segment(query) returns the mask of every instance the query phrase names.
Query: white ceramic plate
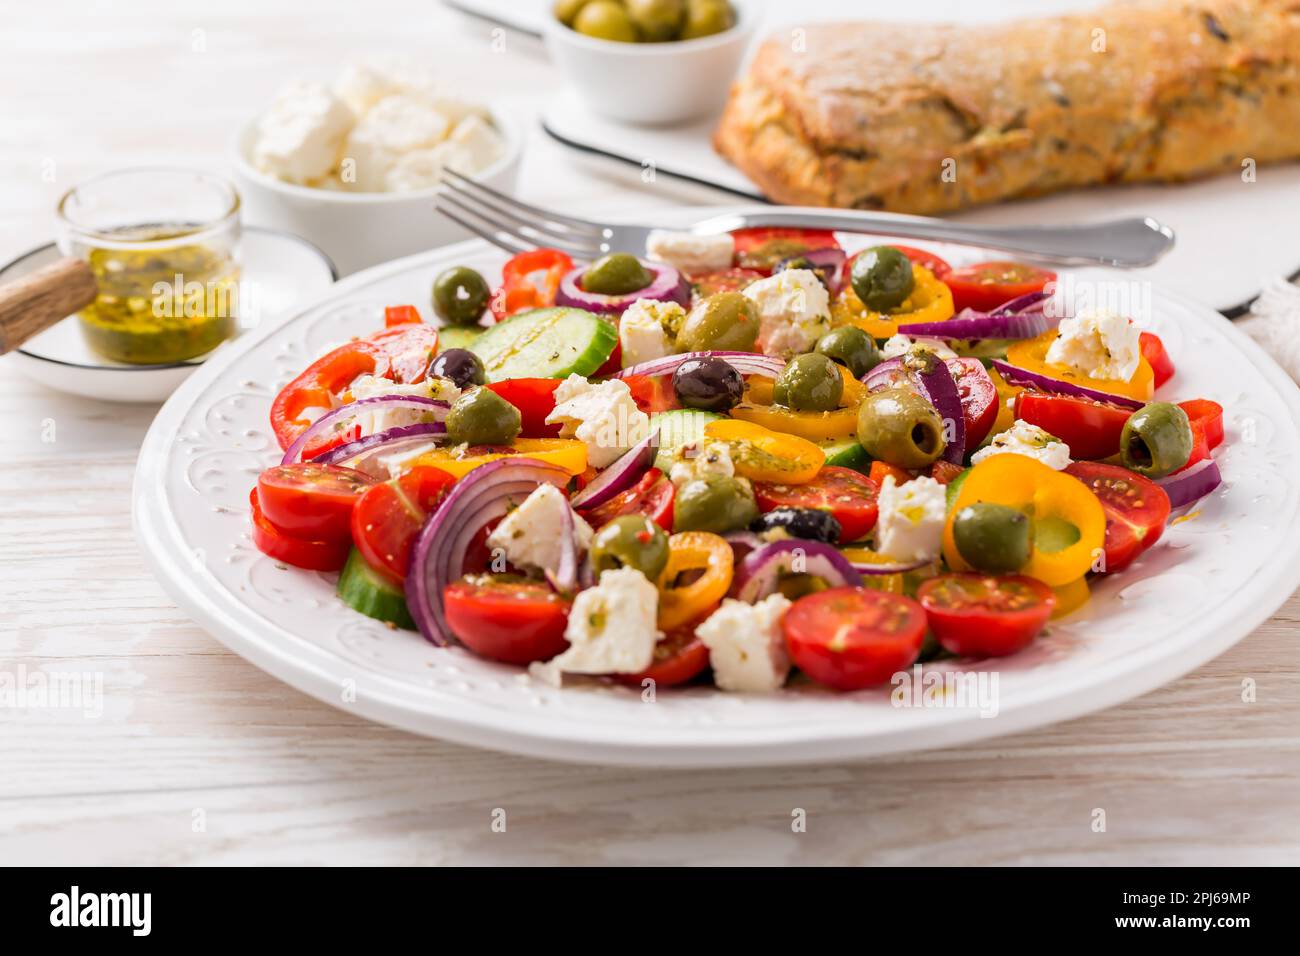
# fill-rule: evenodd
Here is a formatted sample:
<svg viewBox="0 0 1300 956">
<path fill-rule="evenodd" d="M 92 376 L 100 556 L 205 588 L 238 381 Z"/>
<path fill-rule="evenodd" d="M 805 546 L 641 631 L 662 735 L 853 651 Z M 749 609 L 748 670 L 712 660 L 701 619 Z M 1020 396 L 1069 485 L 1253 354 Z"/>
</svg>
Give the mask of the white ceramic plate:
<svg viewBox="0 0 1300 956">
<path fill-rule="evenodd" d="M 52 389 L 111 402 L 162 402 L 198 367 L 234 344 L 228 342 L 204 356 L 184 362 L 146 366 L 125 364 L 101 357 L 88 347 L 75 317 L 69 317 L 36 335 L 12 354 L 10 361 L 20 372 Z M 242 313 L 240 333 L 244 334 L 264 320 L 272 322 L 285 315 L 289 309 L 326 291 L 337 276 L 334 265 L 317 247 L 294 235 L 247 225 L 241 235 L 242 286 L 254 296 L 252 307 Z M 61 254 L 53 242 L 28 252 L 0 268 L 0 283 L 18 278 L 60 258 Z"/>
<path fill-rule="evenodd" d="M 661 690 L 651 703 L 636 689 L 599 685 L 555 689 L 457 648 L 437 649 L 413 633 L 390 630 L 343 607 L 334 596 L 334 576 L 285 568 L 254 550 L 248 535 L 248 494 L 259 471 L 280 458 L 266 418 L 276 390 L 330 344 L 377 328 L 384 303 L 426 302 L 432 276 L 450 264 L 468 264 L 492 276 L 504 258 L 485 243 L 469 242 L 381 266 L 349 278 L 282 325 L 252 332 L 196 372 L 162 409 L 143 445 L 132 497 L 137 538 L 155 573 L 176 602 L 236 653 L 297 688 L 365 717 L 430 736 L 548 758 L 627 765 L 706 766 L 823 762 L 958 744 L 1070 718 L 1147 692 L 1218 655 L 1267 618 L 1300 583 L 1300 538 L 1294 533 L 1300 508 L 1300 392 L 1259 348 L 1218 314 L 1171 294 L 1155 293 L 1151 327 L 1164 338 L 1178 366 L 1177 395 L 1211 397 L 1226 406 L 1228 441 L 1218 455 L 1226 482 L 1133 567 L 1096 586 L 1092 600 L 1016 657 L 935 667 L 997 674 L 996 716 L 981 717 L 977 709 L 894 707 L 888 687 L 841 695 L 803 684 L 773 695 L 743 696 L 703 688 Z M 960 262 L 960 250 L 942 250 Z"/>
</svg>

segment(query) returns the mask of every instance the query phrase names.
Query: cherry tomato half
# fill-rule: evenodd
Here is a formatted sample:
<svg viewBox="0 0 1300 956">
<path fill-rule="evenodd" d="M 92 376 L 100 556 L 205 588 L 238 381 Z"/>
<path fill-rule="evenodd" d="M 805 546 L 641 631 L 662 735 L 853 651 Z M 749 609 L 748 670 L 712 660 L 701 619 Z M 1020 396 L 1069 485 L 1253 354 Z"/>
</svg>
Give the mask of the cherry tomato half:
<svg viewBox="0 0 1300 956">
<path fill-rule="evenodd" d="M 740 292 L 752 282 L 764 277 L 764 273 L 753 269 L 734 267 L 732 268 L 705 273 L 690 277 L 693 288 L 693 295 L 697 300 L 722 292 Z"/>
<path fill-rule="evenodd" d="M 695 634 L 696 629 L 718 606 L 714 605 L 706 612 L 693 621 L 669 632 L 656 643 L 652 662 L 649 668 L 639 673 L 615 675 L 618 680 L 631 686 L 641 686 L 643 681 L 650 680 L 660 687 L 679 685 L 691 680 L 704 670 L 709 664 L 709 650 Z"/>
<path fill-rule="evenodd" d="M 651 467 L 636 484 L 597 507 L 579 511 L 583 518 L 595 529 L 599 529 L 616 517 L 632 514 L 641 514 L 648 517 L 667 532 L 671 534 L 675 487 L 660 470 Z"/>
<path fill-rule="evenodd" d="M 275 527 L 263 514 L 258 502 L 258 491 L 255 486 L 250 492 L 251 522 L 251 534 L 254 545 L 265 554 L 283 563 L 310 570 L 325 571 L 337 571 L 343 567 L 351 548 L 350 541 L 325 541 L 294 537 Z"/>
<path fill-rule="evenodd" d="M 926 613 L 930 628 L 941 645 L 949 652 L 963 656 L 1000 656 L 1017 652 L 1030 643 L 1046 624 L 1057 602 L 1055 592 L 1040 581 L 1023 575 L 993 576 L 966 572 L 943 574 L 925 581 L 918 589 L 917 596 Z"/>
<path fill-rule="evenodd" d="M 904 596 L 867 588 L 838 587 L 807 595 L 794 602 L 783 618 L 782 625 L 787 647 L 795 665 L 815 681 L 835 689 L 854 690 L 888 681 L 893 674 L 910 666 L 919 654 L 926 627 L 925 613 L 917 602 Z"/>
<path fill-rule="evenodd" d="M 973 450 L 982 442 L 994 425 L 998 414 L 998 394 L 995 384 L 979 359 L 966 357 L 950 359 L 945 362 L 957 385 L 964 418 L 967 450 Z"/>
<path fill-rule="evenodd" d="M 491 659 L 519 665 L 550 659 L 569 647 L 564 635 L 571 604 L 543 583 L 511 579 L 505 576 L 486 574 L 463 578 L 444 588 L 444 612 L 449 629 L 459 640 L 476 653 Z"/>
<path fill-rule="evenodd" d="M 1120 571 L 1159 540 L 1169 516 L 1171 507 L 1168 495 L 1158 484 L 1123 467 L 1097 462 L 1075 461 L 1065 471 L 1083 482 L 1099 500 L 1105 515 L 1104 567 L 1094 569 L 1104 573 Z"/>
<path fill-rule="evenodd" d="M 320 540 L 351 541 L 351 516 L 356 503 L 375 480 L 362 472 L 339 466 L 302 462 L 294 464 L 274 466 L 263 471 L 259 477 L 257 487 L 258 502 L 262 513 L 274 526 L 292 536 Z"/>
<path fill-rule="evenodd" d="M 779 507 L 806 508 L 830 512 L 841 526 L 840 542 L 849 543 L 865 537 L 875 526 L 878 515 L 877 499 L 880 488 L 871 478 L 851 469 L 838 466 L 823 466 L 811 482 L 795 485 L 758 481 L 753 483 L 756 500 L 761 511 L 765 513 Z"/>
<path fill-rule="evenodd" d="M 561 383 L 561 379 L 541 378 L 516 378 L 488 384 L 486 387 L 517 408 L 521 415 L 521 438 L 558 438 L 562 427 L 559 423 L 547 424 L 544 419 L 555 409 L 554 392 Z"/>
<path fill-rule="evenodd" d="M 1005 261 L 991 261 L 953 269 L 943 280 L 952 291 L 955 311 L 959 313 L 966 308 L 987 312 L 1015 298 L 1042 290 L 1046 284 L 1056 279 L 1056 274 L 1027 264 Z"/>
<path fill-rule="evenodd" d="M 784 227 L 755 227 L 737 230 L 732 233 L 735 247 L 735 264 L 739 267 L 756 270 L 767 276 L 780 260 L 824 248 L 839 248 L 839 243 L 833 231 Z"/>
<path fill-rule="evenodd" d="M 1175 368 L 1161 340 L 1153 333 L 1141 332 L 1139 338 L 1140 352 L 1152 367 L 1154 374 L 1154 387 L 1158 388 L 1173 377 L 1175 373 Z"/>
<path fill-rule="evenodd" d="M 445 471 L 431 466 L 416 466 L 397 479 L 373 485 L 361 496 L 352 513 L 351 528 L 353 542 L 371 567 L 399 583 L 404 583 L 410 563 L 412 547 L 425 522 L 454 484 L 455 479 Z"/>
<path fill-rule="evenodd" d="M 679 407 L 672 383 L 672 376 L 668 375 L 647 376 L 643 375 L 631 375 L 622 379 L 628 386 L 632 396 L 639 409 L 647 414 L 653 414 Z"/>
<path fill-rule="evenodd" d="M 1019 393 L 1015 401 L 1015 414 L 1017 418 L 1038 426 L 1067 444 L 1073 459 L 1103 459 L 1118 453 L 1122 431 L 1133 410 L 1107 403 L 1081 398 L 1027 390 Z"/>
</svg>

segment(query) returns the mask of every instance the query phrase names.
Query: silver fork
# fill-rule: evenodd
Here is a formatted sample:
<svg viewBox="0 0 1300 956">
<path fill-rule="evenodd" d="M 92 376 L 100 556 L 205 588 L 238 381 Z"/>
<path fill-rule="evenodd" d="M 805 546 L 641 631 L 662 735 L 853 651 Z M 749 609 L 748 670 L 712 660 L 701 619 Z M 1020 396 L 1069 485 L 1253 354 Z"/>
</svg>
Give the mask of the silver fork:
<svg viewBox="0 0 1300 956">
<path fill-rule="evenodd" d="M 1000 227 L 956 223 L 934 218 L 888 213 L 801 207 L 773 207 L 769 210 L 716 216 L 676 230 L 707 236 L 749 227 L 801 227 L 955 243 L 1013 253 L 1028 260 L 1057 265 L 1103 265 L 1133 269 L 1153 264 L 1174 246 L 1174 233 L 1169 227 L 1150 217 L 1113 220 L 1084 225 Z M 653 229 L 670 227 L 599 223 L 532 206 L 448 169 L 443 191 L 435 197 L 435 207 L 445 216 L 511 254 L 542 246 L 558 248 L 579 259 L 591 260 L 613 251 L 644 255 L 647 237 Z"/>
</svg>

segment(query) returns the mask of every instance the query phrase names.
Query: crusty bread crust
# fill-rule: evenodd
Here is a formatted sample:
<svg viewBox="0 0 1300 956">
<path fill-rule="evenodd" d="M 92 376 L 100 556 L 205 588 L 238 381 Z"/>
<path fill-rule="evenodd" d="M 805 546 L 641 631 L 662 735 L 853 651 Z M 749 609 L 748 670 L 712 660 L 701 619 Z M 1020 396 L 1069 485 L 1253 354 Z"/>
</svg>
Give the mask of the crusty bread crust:
<svg viewBox="0 0 1300 956">
<path fill-rule="evenodd" d="M 777 202 L 932 214 L 995 201 L 1099 183 L 1184 180 L 1230 169 L 1300 157 L 1300 0 L 1202 0 L 1198 2 L 1130 1 L 1083 14 L 976 27 L 859 23 L 819 25 L 770 38 L 761 46 L 747 74 L 734 87 L 714 139 L 715 148 Z"/>
</svg>

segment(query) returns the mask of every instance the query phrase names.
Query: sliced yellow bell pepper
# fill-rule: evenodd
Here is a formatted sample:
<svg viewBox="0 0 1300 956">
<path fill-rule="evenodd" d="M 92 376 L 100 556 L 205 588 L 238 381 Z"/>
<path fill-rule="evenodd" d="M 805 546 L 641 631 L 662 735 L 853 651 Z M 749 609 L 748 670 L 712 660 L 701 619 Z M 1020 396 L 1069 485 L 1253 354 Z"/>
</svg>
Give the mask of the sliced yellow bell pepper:
<svg viewBox="0 0 1300 956">
<path fill-rule="evenodd" d="M 710 421 L 704 428 L 704 438 L 727 444 L 737 474 L 750 480 L 778 482 L 786 484 L 802 484 L 811 481 L 818 473 L 825 461 L 825 453 L 818 445 L 798 436 L 773 430 L 745 421 L 733 419 Z"/>
<path fill-rule="evenodd" d="M 822 441 L 848 437 L 856 434 L 858 408 L 867 391 L 866 386 L 858 380 L 844 366 L 838 366 L 844 382 L 839 409 L 827 412 L 797 411 L 773 404 L 774 379 L 756 376 L 749 379 L 744 401 L 729 412 L 733 418 L 751 422 L 774 431 L 787 433 L 814 441 Z"/>
<path fill-rule="evenodd" d="M 1053 589 L 1056 595 L 1057 603 L 1051 615 L 1051 619 L 1057 619 L 1075 611 L 1086 603 L 1090 598 L 1090 593 L 1086 578 L 1082 577 L 1074 581 Z"/>
<path fill-rule="evenodd" d="M 885 313 L 873 311 L 864 304 L 848 284 L 833 304 L 831 309 L 833 325 L 855 325 L 878 339 L 887 339 L 898 333 L 901 327 L 908 324 L 945 321 L 954 315 L 954 305 L 951 290 L 922 265 L 912 263 L 914 285 L 912 293 L 899 305 Z"/>
<path fill-rule="evenodd" d="M 1054 588 L 1071 584 L 1089 571 L 1104 545 L 1106 519 L 1100 502 L 1090 489 L 1076 478 L 1022 455 L 1003 453 L 985 459 L 969 471 L 949 512 L 943 535 L 944 558 L 953 570 L 963 571 L 972 569 L 957 551 L 952 530 L 954 516 L 967 505 L 978 502 L 1001 504 L 1023 511 L 1033 519 L 1035 543 L 1029 563 L 1020 571 Z"/>
<path fill-rule="evenodd" d="M 659 595 L 657 627 L 666 632 L 686 624 L 704 613 L 726 595 L 732 583 L 734 559 L 731 545 L 720 536 L 705 532 L 683 532 L 669 536 L 669 558 L 658 581 Z M 695 580 L 681 586 L 674 585 L 683 572 L 702 571 Z"/>
<path fill-rule="evenodd" d="M 587 448 L 583 442 L 571 439 L 534 439 L 518 438 L 508 445 L 494 446 L 450 446 L 425 453 L 416 460 L 415 464 L 432 466 L 460 478 L 478 466 L 505 457 L 526 457 L 555 465 L 575 476 L 583 473 L 587 467 Z"/>
<path fill-rule="evenodd" d="M 1014 342 L 1007 349 L 1007 362 L 1026 371 L 1079 385 L 1094 390 L 1125 396 L 1145 402 L 1150 400 L 1154 393 L 1154 372 L 1146 357 L 1140 357 L 1137 369 L 1130 380 L 1094 379 L 1066 365 L 1046 362 L 1046 354 L 1058 335 L 1057 331 L 1051 330 L 1036 338 Z"/>
</svg>

